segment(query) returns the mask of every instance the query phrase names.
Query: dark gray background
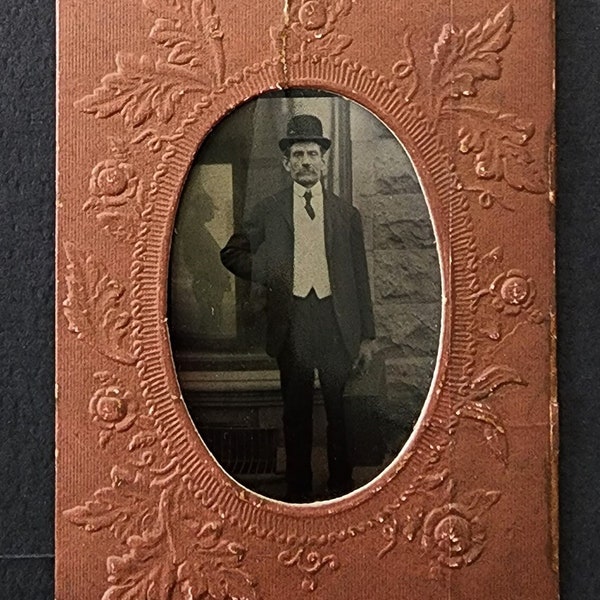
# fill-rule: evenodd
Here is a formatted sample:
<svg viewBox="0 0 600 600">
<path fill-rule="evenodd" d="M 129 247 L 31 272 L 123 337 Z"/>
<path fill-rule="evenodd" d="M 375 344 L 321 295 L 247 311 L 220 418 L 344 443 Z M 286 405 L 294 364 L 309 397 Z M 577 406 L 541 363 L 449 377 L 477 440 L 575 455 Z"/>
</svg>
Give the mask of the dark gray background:
<svg viewBox="0 0 600 600">
<path fill-rule="evenodd" d="M 0 146 L 1 160 L 0 213 L 0 371 L 2 375 L 0 402 L 0 599 L 53 599 L 53 342 L 54 120 L 54 3 L 50 0 L 3 0 L 0 21 Z M 558 0 L 558 223 L 559 385 L 561 408 L 561 540 L 562 596 L 564 600 L 593 600 L 600 597 L 600 421 L 599 399 L 600 359 L 600 289 L 598 267 L 600 263 L 600 157 L 598 96 L 600 92 L 600 0 Z"/>
</svg>

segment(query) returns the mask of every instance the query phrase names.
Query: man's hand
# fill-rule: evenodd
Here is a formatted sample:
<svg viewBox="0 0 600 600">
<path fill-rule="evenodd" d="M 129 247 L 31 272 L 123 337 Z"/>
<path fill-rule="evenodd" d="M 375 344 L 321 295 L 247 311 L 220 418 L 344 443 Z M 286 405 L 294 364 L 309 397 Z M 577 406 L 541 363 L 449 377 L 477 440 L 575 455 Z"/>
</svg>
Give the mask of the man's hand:
<svg viewBox="0 0 600 600">
<path fill-rule="evenodd" d="M 372 361 L 373 354 L 375 347 L 375 340 L 368 339 L 362 341 L 359 350 L 358 356 L 353 365 L 353 369 L 354 373 L 360 376 L 366 373 Z"/>
</svg>

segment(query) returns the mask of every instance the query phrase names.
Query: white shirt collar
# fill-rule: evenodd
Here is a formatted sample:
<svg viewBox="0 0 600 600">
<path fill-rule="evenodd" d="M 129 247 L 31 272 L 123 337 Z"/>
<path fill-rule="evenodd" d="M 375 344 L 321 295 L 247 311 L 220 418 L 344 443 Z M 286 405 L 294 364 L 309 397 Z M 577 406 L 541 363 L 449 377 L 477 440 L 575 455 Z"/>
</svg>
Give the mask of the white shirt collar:
<svg viewBox="0 0 600 600">
<path fill-rule="evenodd" d="M 304 198 L 304 194 L 306 193 L 307 189 L 311 191 L 313 199 L 319 199 L 323 197 L 323 191 L 322 184 L 319 180 L 312 188 L 307 188 L 298 183 L 294 181 L 293 186 L 293 191 L 294 195 L 299 197 Z"/>
</svg>

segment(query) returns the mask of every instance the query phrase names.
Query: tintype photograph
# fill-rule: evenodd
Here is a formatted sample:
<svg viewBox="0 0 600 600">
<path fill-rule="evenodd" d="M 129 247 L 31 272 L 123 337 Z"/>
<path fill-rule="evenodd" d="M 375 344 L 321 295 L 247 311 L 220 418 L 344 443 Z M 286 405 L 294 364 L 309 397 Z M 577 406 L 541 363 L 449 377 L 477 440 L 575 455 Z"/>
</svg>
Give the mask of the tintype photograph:
<svg viewBox="0 0 600 600">
<path fill-rule="evenodd" d="M 299 598 L 466 598 L 547 600 L 558 595 L 556 335 L 554 269 L 554 16 L 552 3 L 470 1 L 459 3 L 338 0 L 241 1 L 237 0 L 143 0 L 136 2 L 59 2 L 57 164 L 56 597 L 175 600 L 182 598 L 262 599 Z"/>
<path fill-rule="evenodd" d="M 430 390 L 439 348 L 442 290 L 436 237 L 420 181 L 402 144 L 378 118 L 358 104 L 343 97 L 314 89 L 292 89 L 265 93 L 236 108 L 216 124 L 197 152 L 179 200 L 170 260 L 168 323 L 175 364 L 183 398 L 201 439 L 226 473 L 240 484 L 261 495 L 284 502 L 309 503 L 339 498 L 373 481 L 397 457 L 413 431 Z"/>
</svg>

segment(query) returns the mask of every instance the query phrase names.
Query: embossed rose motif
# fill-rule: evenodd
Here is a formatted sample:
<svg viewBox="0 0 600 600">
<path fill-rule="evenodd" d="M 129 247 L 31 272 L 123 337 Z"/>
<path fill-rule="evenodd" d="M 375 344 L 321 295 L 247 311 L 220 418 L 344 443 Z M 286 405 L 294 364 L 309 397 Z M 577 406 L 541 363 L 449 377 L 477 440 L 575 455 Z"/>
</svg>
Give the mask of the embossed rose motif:
<svg viewBox="0 0 600 600">
<path fill-rule="evenodd" d="M 134 396 L 128 391 L 114 385 L 110 385 L 100 388 L 94 393 L 90 401 L 89 407 L 89 411 L 92 416 L 92 421 L 103 429 L 111 432 L 115 431 L 120 432 L 129 429 L 133 424 L 138 416 L 138 404 Z"/>
<path fill-rule="evenodd" d="M 99 163 L 93 168 L 89 184 L 89 191 L 92 196 L 102 199 L 105 205 L 110 206 L 117 206 L 126 204 L 127 201 L 134 196 L 137 189 L 138 179 L 131 164 L 117 159 L 105 159 Z"/>
<path fill-rule="evenodd" d="M 89 182 L 89 189 L 90 195 L 83 207 L 84 211 L 91 212 L 102 227 L 119 240 L 132 241 L 135 237 L 142 214 L 145 199 L 142 185 L 132 165 L 123 158 L 123 153 L 113 149 L 117 157 L 103 160 L 93 168 Z"/>
<path fill-rule="evenodd" d="M 324 3 L 317 0 L 309 0 L 300 7 L 298 14 L 299 23 L 307 30 L 312 31 L 324 27 L 328 20 L 327 8 Z"/>
<path fill-rule="evenodd" d="M 497 311 L 509 315 L 517 315 L 523 311 L 528 311 L 532 308 L 536 293 L 535 286 L 533 279 L 521 271 L 512 269 L 500 275 L 494 279 L 490 286 L 489 290 L 492 297 L 492 304 Z"/>
<path fill-rule="evenodd" d="M 467 508 L 457 503 L 450 503 L 433 510 L 426 519 L 423 528 L 422 545 L 430 551 L 435 559 L 441 564 L 450 568 L 459 568 L 469 565 L 477 559 L 484 550 L 485 530 L 479 518 L 470 515 Z"/>
<path fill-rule="evenodd" d="M 290 14 L 291 28 L 293 32 L 301 38 L 304 42 L 309 43 L 315 40 L 323 38 L 332 32 L 339 16 L 346 15 L 351 8 L 351 1 L 345 0 L 305 0 L 293 8 Z"/>
</svg>

